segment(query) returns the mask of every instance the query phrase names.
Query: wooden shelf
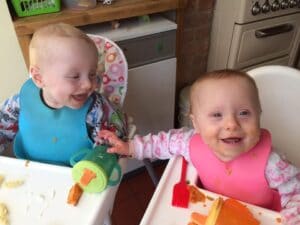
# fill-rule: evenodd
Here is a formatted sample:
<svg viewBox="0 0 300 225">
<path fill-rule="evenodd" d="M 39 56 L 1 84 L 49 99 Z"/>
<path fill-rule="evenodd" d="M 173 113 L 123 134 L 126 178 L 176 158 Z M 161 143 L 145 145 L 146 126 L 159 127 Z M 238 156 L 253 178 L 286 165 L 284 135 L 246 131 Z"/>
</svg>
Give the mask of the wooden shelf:
<svg viewBox="0 0 300 225">
<path fill-rule="evenodd" d="M 36 16 L 17 18 L 14 22 L 15 29 L 18 36 L 26 35 L 30 35 L 37 29 L 47 24 L 61 22 L 67 23 L 71 24 L 75 26 L 79 26 L 109 21 L 154 13 L 177 9 L 179 6 L 179 0 L 116 0 L 110 5 L 98 4 L 95 8 L 87 10 L 74 10 L 64 9 L 57 13 L 45 14 Z"/>
<path fill-rule="evenodd" d="M 48 24 L 62 22 L 76 26 L 80 26 L 104 22 L 121 19 L 150 14 L 173 10 L 177 10 L 182 7 L 181 0 L 116 0 L 110 5 L 104 5 L 99 3 L 95 8 L 87 10 L 78 10 L 62 9 L 60 12 L 27 17 L 18 18 L 13 21 L 15 29 L 26 64 L 29 66 L 29 55 L 28 48 L 32 35 L 36 29 Z"/>
</svg>

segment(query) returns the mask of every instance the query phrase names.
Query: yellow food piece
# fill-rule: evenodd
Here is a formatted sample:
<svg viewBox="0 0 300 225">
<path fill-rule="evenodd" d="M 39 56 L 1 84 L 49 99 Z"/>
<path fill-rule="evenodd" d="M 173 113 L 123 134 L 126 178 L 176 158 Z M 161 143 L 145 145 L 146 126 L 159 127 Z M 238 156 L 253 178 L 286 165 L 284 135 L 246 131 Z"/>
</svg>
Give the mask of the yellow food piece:
<svg viewBox="0 0 300 225">
<path fill-rule="evenodd" d="M 4 218 L 0 217 L 0 225 L 9 225 L 9 222 L 7 217 Z"/>
<path fill-rule="evenodd" d="M 4 175 L 0 175 L 0 186 L 1 186 L 5 178 L 5 176 Z"/>
<path fill-rule="evenodd" d="M 223 199 L 219 197 L 220 198 L 218 198 L 213 202 L 212 207 L 207 218 L 205 222 L 205 225 L 216 225 L 216 223 L 217 219 L 222 207 L 223 203 Z"/>
<path fill-rule="evenodd" d="M 0 225 L 9 225 L 8 215 L 8 211 L 7 207 L 4 203 L 0 203 Z"/>
<path fill-rule="evenodd" d="M 24 184 L 24 180 L 12 180 L 4 182 L 3 186 L 7 188 L 16 188 Z"/>
</svg>

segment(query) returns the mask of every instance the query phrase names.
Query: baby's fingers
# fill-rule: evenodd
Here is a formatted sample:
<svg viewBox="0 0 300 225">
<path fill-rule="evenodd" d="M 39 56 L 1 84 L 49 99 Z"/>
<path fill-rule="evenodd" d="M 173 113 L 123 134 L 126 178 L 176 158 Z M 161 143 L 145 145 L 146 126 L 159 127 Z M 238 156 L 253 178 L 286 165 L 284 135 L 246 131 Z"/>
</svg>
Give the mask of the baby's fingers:
<svg viewBox="0 0 300 225">
<path fill-rule="evenodd" d="M 98 133 L 98 137 L 99 137 L 103 139 L 107 139 L 116 137 L 115 133 L 112 132 L 107 130 L 100 130 Z"/>
<path fill-rule="evenodd" d="M 107 149 L 107 152 L 110 153 L 118 153 L 119 154 L 118 148 L 114 147 L 111 147 Z"/>
<path fill-rule="evenodd" d="M 128 154 L 125 148 L 124 147 L 124 146 L 115 145 L 117 146 L 113 146 L 107 149 L 107 152 L 110 153 L 116 153 L 120 155 L 126 155 Z"/>
</svg>

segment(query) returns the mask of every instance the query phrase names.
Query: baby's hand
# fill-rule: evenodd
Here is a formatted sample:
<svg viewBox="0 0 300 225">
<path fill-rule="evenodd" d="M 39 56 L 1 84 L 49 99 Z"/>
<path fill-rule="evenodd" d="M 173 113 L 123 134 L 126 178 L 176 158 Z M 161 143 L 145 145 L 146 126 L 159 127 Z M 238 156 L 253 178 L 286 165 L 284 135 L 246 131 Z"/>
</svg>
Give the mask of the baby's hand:
<svg viewBox="0 0 300 225">
<path fill-rule="evenodd" d="M 107 152 L 112 153 L 116 153 L 122 155 L 130 155 L 129 146 L 129 144 L 128 143 L 123 141 L 119 138 L 116 135 L 116 134 L 110 131 L 106 130 L 102 130 L 98 133 L 98 137 L 106 142 L 108 142 L 108 144 L 112 146 L 107 149 Z"/>
</svg>

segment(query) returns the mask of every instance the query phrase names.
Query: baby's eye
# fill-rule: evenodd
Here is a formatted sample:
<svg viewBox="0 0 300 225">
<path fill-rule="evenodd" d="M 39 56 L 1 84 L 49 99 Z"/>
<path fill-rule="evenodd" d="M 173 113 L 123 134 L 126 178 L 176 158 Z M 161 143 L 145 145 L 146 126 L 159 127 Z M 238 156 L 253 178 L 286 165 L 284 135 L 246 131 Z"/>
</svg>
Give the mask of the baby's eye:
<svg viewBox="0 0 300 225">
<path fill-rule="evenodd" d="M 218 112 L 214 113 L 213 112 L 212 117 L 218 118 L 222 117 L 222 114 Z"/>
<path fill-rule="evenodd" d="M 71 79 L 76 80 L 80 78 L 80 76 L 78 75 L 70 75 L 66 77 L 69 79 Z"/>
<path fill-rule="evenodd" d="M 251 113 L 247 110 L 243 110 L 239 112 L 239 115 L 242 116 L 247 116 Z"/>
<path fill-rule="evenodd" d="M 96 79 L 97 75 L 96 73 L 90 73 L 89 75 L 89 79 L 93 80 Z"/>
</svg>

